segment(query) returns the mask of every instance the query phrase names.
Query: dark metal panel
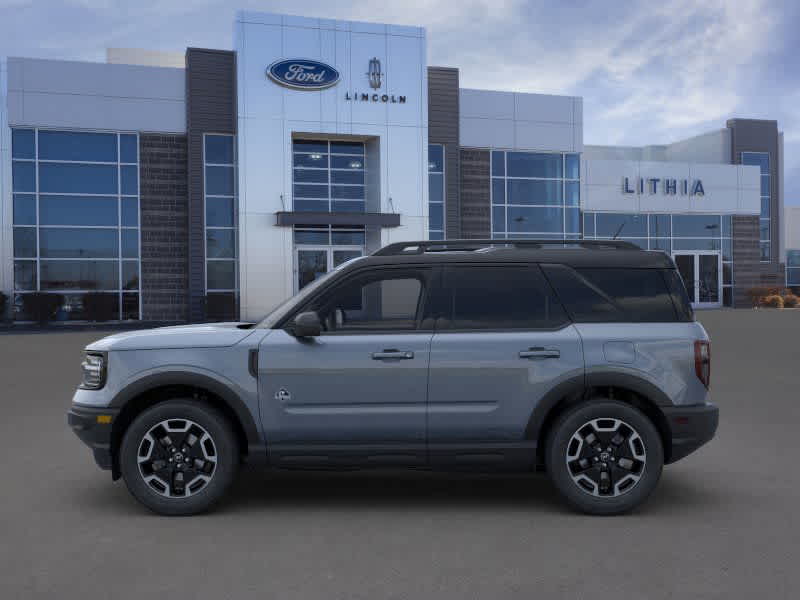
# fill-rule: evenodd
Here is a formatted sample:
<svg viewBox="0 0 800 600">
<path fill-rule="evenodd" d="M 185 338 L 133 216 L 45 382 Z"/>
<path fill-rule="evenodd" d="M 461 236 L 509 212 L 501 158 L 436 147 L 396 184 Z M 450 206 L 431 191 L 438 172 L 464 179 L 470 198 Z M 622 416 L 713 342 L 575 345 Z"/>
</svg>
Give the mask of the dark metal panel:
<svg viewBox="0 0 800 600">
<path fill-rule="evenodd" d="M 779 175 L 781 171 L 779 167 L 779 134 L 777 121 L 773 120 L 741 119 L 731 119 L 726 122 L 731 134 L 731 159 L 733 164 L 741 164 L 741 152 L 768 152 L 770 156 L 770 221 L 771 259 L 770 263 L 761 263 L 761 269 L 765 275 L 773 276 L 783 270 L 780 266 L 780 241 L 782 234 L 781 225 Z"/>
<path fill-rule="evenodd" d="M 188 260 L 189 320 L 195 322 L 205 320 L 205 263 L 203 141 L 203 133 L 218 133 L 235 134 L 237 129 L 236 66 L 236 53 L 231 51 L 188 48 L 186 55 L 186 83 L 188 159 L 188 216 L 189 230 L 188 243 L 189 247 Z"/>
<path fill-rule="evenodd" d="M 443 144 L 445 152 L 445 225 L 447 238 L 457 238 L 461 236 L 460 162 L 459 141 L 459 72 L 457 68 L 435 67 L 428 67 L 428 114 L 429 142 L 433 144 Z"/>
<path fill-rule="evenodd" d="M 460 154 L 461 194 L 461 215 L 462 237 L 467 238 L 491 238 L 490 161 L 490 154 L 489 150 L 471 149 L 461 149 Z"/>
<path fill-rule="evenodd" d="M 289 211 L 276 213 L 276 225 L 281 226 L 308 225 L 344 225 L 376 227 L 398 227 L 400 223 L 400 215 L 395 213 L 364 213 L 342 212 L 321 212 Z"/>
</svg>

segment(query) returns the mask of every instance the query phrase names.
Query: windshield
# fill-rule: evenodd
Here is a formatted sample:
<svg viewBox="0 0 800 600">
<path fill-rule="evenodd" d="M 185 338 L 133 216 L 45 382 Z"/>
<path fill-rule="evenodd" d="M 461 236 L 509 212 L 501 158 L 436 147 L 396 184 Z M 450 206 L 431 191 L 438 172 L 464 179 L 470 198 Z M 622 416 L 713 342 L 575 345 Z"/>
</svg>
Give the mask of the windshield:
<svg viewBox="0 0 800 600">
<path fill-rule="evenodd" d="M 322 275 L 306 286 L 296 294 L 290 297 L 280 304 L 261 321 L 257 325 L 258 328 L 271 328 L 296 306 L 304 302 L 306 298 L 331 278 L 336 273 L 355 262 L 366 258 L 362 256 L 351 259 L 343 263 L 334 269 Z"/>
</svg>

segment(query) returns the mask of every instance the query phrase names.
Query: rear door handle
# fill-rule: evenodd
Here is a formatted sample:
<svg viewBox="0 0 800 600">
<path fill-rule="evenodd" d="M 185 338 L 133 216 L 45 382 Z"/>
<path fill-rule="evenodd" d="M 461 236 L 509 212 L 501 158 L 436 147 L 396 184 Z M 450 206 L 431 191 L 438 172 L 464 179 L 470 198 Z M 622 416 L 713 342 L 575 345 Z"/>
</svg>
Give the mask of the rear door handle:
<svg viewBox="0 0 800 600">
<path fill-rule="evenodd" d="M 403 351 L 392 349 L 388 349 L 380 352 L 376 352 L 372 353 L 372 359 L 375 360 L 397 359 L 403 360 L 414 359 L 414 352 L 410 351 Z"/>
<path fill-rule="evenodd" d="M 560 358 L 560 351 L 557 349 L 536 347 L 523 351 L 519 351 L 519 358 L 528 359 L 537 359 Z"/>
</svg>

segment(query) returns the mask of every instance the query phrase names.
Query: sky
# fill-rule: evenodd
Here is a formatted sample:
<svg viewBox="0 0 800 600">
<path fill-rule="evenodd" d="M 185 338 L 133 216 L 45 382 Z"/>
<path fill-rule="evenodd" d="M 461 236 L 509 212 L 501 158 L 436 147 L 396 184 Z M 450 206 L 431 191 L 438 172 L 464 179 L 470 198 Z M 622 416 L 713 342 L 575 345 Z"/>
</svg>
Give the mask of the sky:
<svg viewBox="0 0 800 600">
<path fill-rule="evenodd" d="M 103 61 L 106 47 L 131 47 L 182 52 L 187 46 L 231 49 L 234 12 L 241 9 L 424 26 L 428 32 L 428 65 L 459 67 L 461 87 L 583 96 L 584 102 L 584 140 L 585 144 L 622 145 L 664 144 L 724 126 L 730 117 L 776 119 L 785 136 L 785 203 L 800 205 L 800 36 L 795 26 L 800 22 L 800 2 L 783 0 L 661 0 L 615 2 L 580 0 L 543 1 L 503 0 L 388 0 L 383 2 L 332 0 L 232 0 L 139 0 L 132 2 L 105 0 L 0 0 L 0 55 Z"/>
</svg>

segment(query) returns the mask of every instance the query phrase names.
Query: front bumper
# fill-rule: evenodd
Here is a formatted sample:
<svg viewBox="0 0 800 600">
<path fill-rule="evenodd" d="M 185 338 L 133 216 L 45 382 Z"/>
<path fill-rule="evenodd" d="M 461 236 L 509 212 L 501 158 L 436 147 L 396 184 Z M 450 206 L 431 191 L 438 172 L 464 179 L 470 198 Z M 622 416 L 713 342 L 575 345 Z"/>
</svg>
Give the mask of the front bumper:
<svg viewBox="0 0 800 600">
<path fill-rule="evenodd" d="M 67 414 L 68 425 L 83 442 L 92 449 L 95 461 L 100 468 L 107 470 L 112 469 L 113 464 L 111 452 L 111 435 L 113 423 L 120 411 L 107 408 L 100 408 L 72 405 Z"/>
<path fill-rule="evenodd" d="M 699 448 L 713 438 L 717 430 L 719 418 L 719 409 L 714 403 L 709 403 L 700 405 L 663 408 L 663 411 L 672 433 L 672 449 L 667 463 L 672 463 L 685 457 Z"/>
</svg>

